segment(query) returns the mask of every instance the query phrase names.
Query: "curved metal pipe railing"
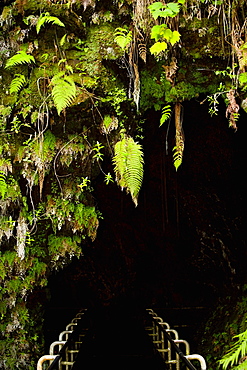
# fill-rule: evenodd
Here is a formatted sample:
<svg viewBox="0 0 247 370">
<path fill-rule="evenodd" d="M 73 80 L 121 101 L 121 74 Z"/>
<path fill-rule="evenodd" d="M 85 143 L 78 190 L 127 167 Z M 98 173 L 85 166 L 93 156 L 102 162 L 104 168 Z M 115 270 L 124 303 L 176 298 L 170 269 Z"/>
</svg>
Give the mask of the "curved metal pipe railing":
<svg viewBox="0 0 247 370">
<path fill-rule="evenodd" d="M 87 309 L 82 309 L 76 316 L 66 327 L 66 330 L 62 331 L 59 335 L 59 340 L 52 343 L 49 350 L 49 355 L 45 355 L 41 357 L 38 361 L 37 366 L 37 370 L 42 370 L 43 365 L 46 361 L 50 361 L 50 365 L 47 370 L 70 370 L 74 364 L 75 360 L 75 356 L 78 354 L 80 345 L 82 344 L 81 337 L 85 336 L 82 332 L 83 328 L 81 320 Z M 54 354 L 54 350 L 57 345 L 59 348 L 58 354 Z"/>
<path fill-rule="evenodd" d="M 162 320 L 152 309 L 147 309 L 150 318 L 153 326 L 146 329 L 151 330 L 150 336 L 152 336 L 154 345 L 165 361 L 170 370 L 174 364 L 176 366 L 176 370 L 180 370 L 180 361 L 185 364 L 186 367 L 191 370 L 197 370 L 189 360 L 197 360 L 200 362 L 201 370 L 206 370 L 206 363 L 204 358 L 200 355 L 196 354 L 190 355 L 189 352 L 190 351 L 188 342 L 178 338 L 178 334 L 176 330 L 170 329 L 169 325 Z M 185 345 L 186 355 L 183 353 L 179 347 L 180 342 Z M 175 353 L 175 359 L 172 358 L 172 349 Z M 173 339 L 170 333 L 174 335 L 176 339 Z M 164 329 L 166 325 L 167 329 Z"/>
</svg>

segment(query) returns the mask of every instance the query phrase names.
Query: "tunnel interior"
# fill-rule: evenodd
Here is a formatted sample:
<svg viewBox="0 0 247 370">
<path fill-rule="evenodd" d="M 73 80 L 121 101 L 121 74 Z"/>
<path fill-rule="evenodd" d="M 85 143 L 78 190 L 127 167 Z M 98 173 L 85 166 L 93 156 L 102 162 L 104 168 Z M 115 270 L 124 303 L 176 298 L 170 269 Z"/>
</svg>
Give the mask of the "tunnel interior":
<svg viewBox="0 0 247 370">
<path fill-rule="evenodd" d="M 245 163 L 246 114 L 242 112 L 236 133 L 229 127 L 225 114 L 225 106 L 221 105 L 217 116 L 210 117 L 207 104 L 200 104 L 200 99 L 183 103 L 183 127 L 185 138 L 185 148 L 183 162 L 177 173 L 173 165 L 172 154 L 175 132 L 173 117 L 170 123 L 159 127 L 159 115 L 154 111 L 147 111 L 144 127 L 144 138 L 142 142 L 145 156 L 144 179 L 136 208 L 130 197 L 114 184 L 106 185 L 100 175 L 96 180 L 94 186 L 94 196 L 103 218 L 100 223 L 96 240 L 83 246 L 83 256 L 79 259 L 73 259 L 70 265 L 60 271 L 53 272 L 49 280 L 50 299 L 46 305 L 44 326 L 46 344 L 49 345 L 77 311 L 82 307 L 88 307 L 98 318 L 104 311 L 104 317 L 124 317 L 124 315 L 140 318 L 146 308 L 154 308 L 172 325 L 177 327 L 182 336 L 196 346 L 195 334 L 220 297 L 225 295 L 234 286 L 239 286 L 245 283 L 244 267 L 246 259 L 246 245 L 244 227 L 246 220 L 245 208 L 246 202 L 246 178 L 243 170 Z"/>
</svg>

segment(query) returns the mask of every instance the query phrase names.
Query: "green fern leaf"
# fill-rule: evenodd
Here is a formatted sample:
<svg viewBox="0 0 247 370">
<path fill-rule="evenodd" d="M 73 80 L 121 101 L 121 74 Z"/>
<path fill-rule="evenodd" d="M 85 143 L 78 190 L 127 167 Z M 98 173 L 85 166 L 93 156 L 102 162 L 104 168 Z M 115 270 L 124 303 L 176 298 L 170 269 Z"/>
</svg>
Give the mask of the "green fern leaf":
<svg viewBox="0 0 247 370">
<path fill-rule="evenodd" d="M 4 197 L 7 192 L 6 176 L 4 172 L 2 171 L 0 171 L 0 195 L 3 199 Z"/>
<path fill-rule="evenodd" d="M 122 189 L 125 188 L 127 192 L 130 192 L 133 202 L 137 207 L 138 201 L 138 196 L 141 186 L 143 178 L 143 155 L 142 146 L 134 141 L 131 137 L 124 136 L 124 138 L 116 143 L 114 150 L 115 154 L 113 158 L 114 169 L 116 176 L 116 180 L 119 185 Z"/>
<path fill-rule="evenodd" d="M 160 126 L 161 126 L 170 118 L 172 110 L 170 105 L 165 105 L 167 106 L 163 107 L 162 111 L 162 115 L 160 119 Z"/>
<path fill-rule="evenodd" d="M 65 27 L 64 23 L 59 20 L 60 19 L 54 16 L 50 16 L 49 12 L 45 12 L 47 13 L 42 13 L 39 18 L 36 25 L 36 29 L 37 33 L 39 33 L 42 26 L 46 23 L 50 23 L 63 27 Z"/>
<path fill-rule="evenodd" d="M 25 84 L 26 83 L 26 79 L 24 75 L 20 74 L 15 74 L 15 78 L 11 81 L 10 88 L 10 94 L 17 94 Z"/>
<path fill-rule="evenodd" d="M 71 105 L 76 95 L 76 86 L 71 76 L 65 76 L 64 72 L 60 72 L 52 78 L 51 83 L 53 85 L 52 94 L 53 100 L 57 110 L 57 111 L 60 116 L 61 111 L 67 107 Z"/>
<path fill-rule="evenodd" d="M 125 28 L 117 27 L 114 34 L 114 41 L 124 50 L 129 46 L 132 40 L 132 32 L 127 30 Z"/>
<path fill-rule="evenodd" d="M 174 152 L 173 157 L 174 163 L 173 163 L 176 170 L 177 171 L 179 166 L 182 164 L 183 154 L 183 146 L 175 146 L 173 149 Z"/>
<path fill-rule="evenodd" d="M 229 365 L 232 366 L 238 363 L 238 362 L 240 358 L 246 356 L 247 350 L 247 330 L 233 337 L 234 338 L 238 338 L 237 340 L 226 354 L 219 360 L 219 364 L 222 365 L 223 369 L 226 370 Z M 238 370 L 243 369 L 245 368 L 243 364 L 240 365 L 242 366 L 237 367 Z"/>
<path fill-rule="evenodd" d="M 17 65 L 33 63 L 35 63 L 35 60 L 33 56 L 23 51 L 18 51 L 17 53 L 7 60 L 5 67 L 5 68 L 9 68 L 13 67 Z"/>
</svg>

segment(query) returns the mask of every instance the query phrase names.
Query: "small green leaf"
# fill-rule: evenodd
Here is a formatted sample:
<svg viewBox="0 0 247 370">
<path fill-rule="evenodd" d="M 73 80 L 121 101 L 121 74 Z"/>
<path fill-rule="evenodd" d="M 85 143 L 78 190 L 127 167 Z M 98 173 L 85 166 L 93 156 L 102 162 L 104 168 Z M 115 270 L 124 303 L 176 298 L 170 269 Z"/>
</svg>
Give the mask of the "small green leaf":
<svg viewBox="0 0 247 370">
<path fill-rule="evenodd" d="M 61 39 L 60 41 L 60 45 L 61 47 L 65 44 L 67 35 L 66 33 Z"/>
<path fill-rule="evenodd" d="M 172 13 L 168 15 L 172 17 L 173 17 L 177 15 L 179 13 L 180 9 L 180 5 L 177 3 L 169 3 L 165 5 L 168 7 L 165 9 L 170 11 L 168 12 Z"/>
<path fill-rule="evenodd" d="M 173 35 L 173 32 L 168 28 L 166 29 L 165 29 L 162 36 L 169 41 L 170 41 Z"/>
<path fill-rule="evenodd" d="M 167 43 L 165 42 L 156 42 L 150 49 L 151 54 L 158 54 L 163 51 L 167 49 Z"/>
<path fill-rule="evenodd" d="M 181 36 L 179 32 L 178 31 L 174 31 L 173 30 L 172 35 L 169 41 L 170 41 L 171 45 L 173 45 L 180 40 L 180 36 Z"/>
<path fill-rule="evenodd" d="M 153 40 L 154 38 L 156 42 L 157 41 L 162 37 L 164 33 L 167 28 L 168 27 L 164 24 L 160 25 L 156 25 L 152 27 L 151 32 L 151 37 Z"/>
<path fill-rule="evenodd" d="M 239 77 L 239 81 L 241 85 L 246 84 L 247 82 L 247 72 L 243 72 L 245 73 L 240 73 Z"/>
</svg>

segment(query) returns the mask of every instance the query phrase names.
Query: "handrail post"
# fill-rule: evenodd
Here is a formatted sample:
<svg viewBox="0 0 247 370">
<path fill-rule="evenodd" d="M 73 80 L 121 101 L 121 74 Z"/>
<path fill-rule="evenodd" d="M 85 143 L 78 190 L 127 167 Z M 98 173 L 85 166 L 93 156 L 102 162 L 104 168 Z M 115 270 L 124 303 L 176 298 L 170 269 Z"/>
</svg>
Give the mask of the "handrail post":
<svg viewBox="0 0 247 370">
<path fill-rule="evenodd" d="M 157 327 L 157 332 L 163 333 L 163 337 L 161 334 L 161 341 L 154 341 L 157 346 L 157 350 L 163 354 L 168 351 L 168 360 L 166 363 L 170 370 L 172 370 L 172 364 L 176 364 L 176 370 L 180 370 L 180 358 L 189 370 L 196 370 L 195 368 L 189 360 L 198 360 L 201 366 L 201 370 L 206 370 L 206 363 L 203 357 L 199 355 L 189 355 L 189 345 L 187 341 L 183 340 L 179 340 L 177 331 L 170 328 L 168 324 L 164 323 L 162 319 L 151 309 L 145 310 L 151 315 L 152 319 L 152 328 Z M 184 355 L 177 344 L 179 344 L 182 343 L 185 345 L 186 355 Z M 168 344 L 168 350 L 164 349 L 164 339 L 166 339 Z M 176 355 L 176 360 L 172 360 L 172 348 Z M 169 333 L 173 334 L 176 338 L 174 340 Z M 154 338 L 156 331 L 151 334 Z M 165 325 L 169 327 L 166 330 L 164 327 Z M 161 342 L 161 348 L 158 347 Z M 165 358 L 164 354 L 162 358 Z"/>
<path fill-rule="evenodd" d="M 198 360 L 200 362 L 201 370 L 206 370 L 206 363 L 204 358 L 200 355 L 196 354 L 191 354 L 193 355 L 184 356 L 189 360 Z"/>
<path fill-rule="evenodd" d="M 42 370 L 42 365 L 45 361 L 49 361 L 53 360 L 58 356 L 56 355 L 45 355 L 41 357 L 38 361 L 37 366 L 37 370 Z"/>
</svg>

